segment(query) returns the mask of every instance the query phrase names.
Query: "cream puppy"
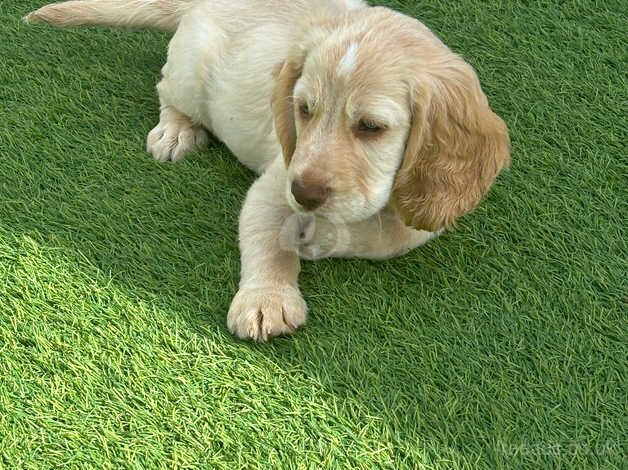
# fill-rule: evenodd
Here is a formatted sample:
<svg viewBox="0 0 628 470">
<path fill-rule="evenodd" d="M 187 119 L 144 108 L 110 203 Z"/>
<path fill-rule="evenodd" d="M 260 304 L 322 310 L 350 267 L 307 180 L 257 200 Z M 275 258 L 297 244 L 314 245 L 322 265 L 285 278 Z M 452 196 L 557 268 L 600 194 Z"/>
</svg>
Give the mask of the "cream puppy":
<svg viewBox="0 0 628 470">
<path fill-rule="evenodd" d="M 292 332 L 306 322 L 306 305 L 298 289 L 299 258 L 316 259 L 330 256 L 381 259 L 403 254 L 435 237 L 479 204 L 501 170 L 509 164 L 509 134 L 503 121 L 491 111 L 473 68 L 450 50 L 421 22 L 386 8 L 370 7 L 358 0 L 87 0 L 47 5 L 25 17 L 29 23 L 44 22 L 59 26 L 90 25 L 156 28 L 174 32 L 158 89 L 161 106 L 160 121 L 147 137 L 147 150 L 159 161 L 176 161 L 207 143 L 208 130 L 224 142 L 243 164 L 261 175 L 249 190 L 240 216 L 241 282 L 228 314 L 228 328 L 239 337 L 260 340 Z"/>
</svg>

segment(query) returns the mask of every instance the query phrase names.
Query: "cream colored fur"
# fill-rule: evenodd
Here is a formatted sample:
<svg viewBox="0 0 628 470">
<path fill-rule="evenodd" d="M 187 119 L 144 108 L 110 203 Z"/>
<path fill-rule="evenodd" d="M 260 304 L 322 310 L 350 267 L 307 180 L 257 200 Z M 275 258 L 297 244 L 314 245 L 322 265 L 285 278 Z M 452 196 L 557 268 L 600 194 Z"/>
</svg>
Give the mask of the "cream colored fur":
<svg viewBox="0 0 628 470">
<path fill-rule="evenodd" d="M 244 165 L 261 175 L 249 190 L 240 218 L 241 282 L 228 314 L 228 328 L 239 337 L 260 340 L 291 332 L 306 322 L 306 306 L 298 289 L 299 258 L 316 259 L 330 256 L 381 259 L 403 254 L 440 234 L 444 228 L 477 205 L 508 160 L 508 133 L 502 121 L 490 111 L 473 70 L 419 22 L 385 8 L 371 8 L 360 0 L 86 0 L 47 5 L 25 17 L 27 22 L 45 22 L 60 26 L 91 24 L 130 27 L 151 27 L 174 32 L 158 89 L 161 105 L 160 123 L 148 134 L 147 149 L 158 161 L 179 160 L 191 151 L 206 144 L 208 130 L 222 140 Z M 319 208 L 306 214 L 290 190 L 294 180 L 327 187 L 329 196 Z"/>
</svg>

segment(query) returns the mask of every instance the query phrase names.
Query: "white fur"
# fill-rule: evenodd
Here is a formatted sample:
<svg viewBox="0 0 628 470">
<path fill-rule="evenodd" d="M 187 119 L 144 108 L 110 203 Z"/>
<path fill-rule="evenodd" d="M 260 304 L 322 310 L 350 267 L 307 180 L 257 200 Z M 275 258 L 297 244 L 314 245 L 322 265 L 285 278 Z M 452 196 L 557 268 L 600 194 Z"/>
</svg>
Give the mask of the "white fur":
<svg viewBox="0 0 628 470">
<path fill-rule="evenodd" d="M 341 77 L 349 77 L 355 70 L 357 66 L 358 54 L 358 43 L 352 42 L 343 56 L 340 60 L 337 66 L 336 70 L 336 74 Z"/>
</svg>

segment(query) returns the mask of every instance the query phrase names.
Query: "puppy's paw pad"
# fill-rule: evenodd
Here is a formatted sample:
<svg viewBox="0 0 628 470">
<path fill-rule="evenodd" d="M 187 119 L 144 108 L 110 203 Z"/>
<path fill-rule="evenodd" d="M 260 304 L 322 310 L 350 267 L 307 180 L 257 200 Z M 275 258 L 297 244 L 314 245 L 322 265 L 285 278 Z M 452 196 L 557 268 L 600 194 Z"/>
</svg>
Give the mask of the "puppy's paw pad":
<svg viewBox="0 0 628 470">
<path fill-rule="evenodd" d="M 263 341 L 276 336 L 293 333 L 296 329 L 304 324 L 306 320 L 306 305 L 298 290 L 290 286 L 280 287 L 244 288 L 237 293 L 232 302 L 228 315 L 228 328 L 233 334 L 242 339 L 251 339 L 257 341 Z"/>
<path fill-rule="evenodd" d="M 179 161 L 192 152 L 206 145 L 208 141 L 208 136 L 206 131 L 200 126 L 182 124 L 183 123 L 160 123 L 147 135 L 147 151 L 152 155 L 154 159 L 162 162 L 169 161 Z"/>
</svg>

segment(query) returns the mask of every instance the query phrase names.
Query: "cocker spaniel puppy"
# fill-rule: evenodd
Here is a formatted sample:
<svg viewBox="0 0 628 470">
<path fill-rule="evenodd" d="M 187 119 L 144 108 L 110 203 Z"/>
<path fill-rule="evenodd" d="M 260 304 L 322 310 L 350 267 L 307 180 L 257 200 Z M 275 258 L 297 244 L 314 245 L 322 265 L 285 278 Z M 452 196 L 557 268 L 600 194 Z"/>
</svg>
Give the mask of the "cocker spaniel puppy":
<svg viewBox="0 0 628 470">
<path fill-rule="evenodd" d="M 423 23 L 387 8 L 370 7 L 360 0 L 85 0 L 47 5 L 25 17 L 27 23 L 46 22 L 57 26 L 92 25 L 156 28 L 174 32 L 158 89 L 161 106 L 160 122 L 147 136 L 147 150 L 159 161 L 177 161 L 207 142 L 207 130 L 222 140 L 242 163 L 261 175 L 249 190 L 240 218 L 241 282 L 228 314 L 228 327 L 237 337 L 261 340 L 292 332 L 306 322 L 306 305 L 298 289 L 299 259 L 335 256 L 381 259 L 403 254 L 436 236 L 478 205 L 502 169 L 509 164 L 508 128 L 489 106 L 473 68 L 444 45 Z"/>
</svg>

